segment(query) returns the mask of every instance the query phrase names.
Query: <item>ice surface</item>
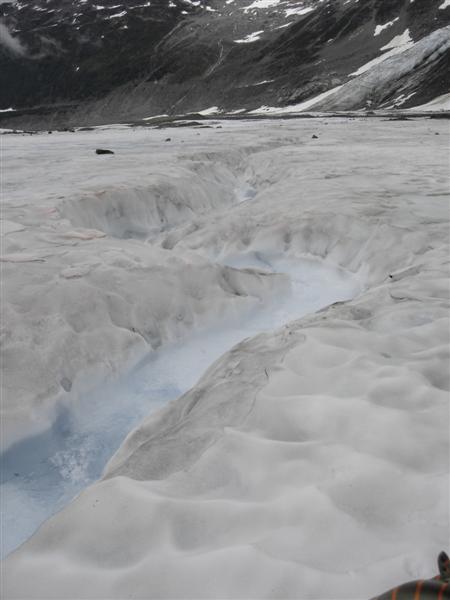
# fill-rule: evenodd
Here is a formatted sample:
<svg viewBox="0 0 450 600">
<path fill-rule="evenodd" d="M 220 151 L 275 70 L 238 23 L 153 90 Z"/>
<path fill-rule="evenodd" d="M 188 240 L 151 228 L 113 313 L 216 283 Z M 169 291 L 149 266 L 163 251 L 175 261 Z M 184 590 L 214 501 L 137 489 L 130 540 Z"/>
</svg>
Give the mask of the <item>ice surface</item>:
<svg viewBox="0 0 450 600">
<path fill-rule="evenodd" d="M 173 228 L 185 233 L 196 229 L 190 219 L 251 200 L 258 194 L 238 164 L 239 155 L 191 155 L 182 161 L 172 150 L 148 163 L 138 165 L 130 156 L 138 137 L 140 153 L 147 143 L 153 154 L 162 137 L 154 131 L 149 145 L 149 131 L 104 128 L 101 132 L 80 132 L 74 136 L 55 133 L 51 142 L 47 136 L 34 137 L 6 138 L 5 201 L 1 215 L 13 214 L 21 223 L 2 218 L 3 255 L 5 282 L 6 316 L 4 359 L 3 438 L 4 450 L 2 476 L 5 511 L 2 554 L 7 553 L 30 536 L 37 526 L 100 475 L 105 464 L 130 429 L 152 408 L 188 390 L 212 361 L 243 338 L 355 294 L 360 288 L 349 275 L 319 261 L 238 257 L 210 262 L 188 252 L 171 251 L 167 237 Z M 96 145 L 113 146 L 117 154 L 102 163 L 90 154 Z M 47 184 L 35 178 L 41 160 L 53 162 L 52 179 Z M 148 353 L 145 372 L 123 376 L 137 360 Z M 75 184 L 80 175 L 73 161 L 78 152 L 84 179 Z M 186 336 L 194 327 L 207 329 L 188 341 Z M 28 153 L 30 171 L 21 168 L 21 157 Z M 111 385 L 95 384 L 106 376 L 113 379 Z M 20 205 L 25 189 L 30 203 Z M 179 350 L 173 340 L 184 340 Z M 30 364 L 25 375 L 21 365 Z M 171 350 L 157 351 L 168 344 Z M 189 310 L 189 296 L 195 303 Z"/>
<path fill-rule="evenodd" d="M 143 358 L 138 365 L 112 385 L 100 386 L 81 397 L 73 407 L 63 408 L 49 431 L 26 439 L 10 448 L 2 457 L 1 481 L 4 512 L 2 530 L 2 554 L 6 555 L 31 536 L 41 523 L 68 503 L 79 491 L 100 477 L 105 465 L 130 430 L 152 411 L 183 394 L 193 386 L 210 364 L 242 339 L 276 328 L 291 320 L 315 311 L 335 301 L 347 300 L 361 291 L 362 285 L 355 277 L 315 260 L 278 261 L 272 264 L 260 256 L 251 261 L 249 257 L 227 261 L 233 267 L 262 269 L 288 274 L 290 282 L 290 290 L 246 318 L 227 323 L 225 328 L 212 328 Z"/>
<path fill-rule="evenodd" d="M 377 65 L 383 62 L 389 58 L 402 53 L 409 48 L 413 47 L 414 43 L 410 40 L 405 40 L 405 44 L 398 44 L 393 46 L 389 46 L 390 50 L 384 52 L 380 55 L 358 68 L 356 72 L 350 73 L 350 77 L 356 77 L 361 75 L 365 73 Z"/>
<path fill-rule="evenodd" d="M 101 432 L 123 418 L 122 433 L 157 403 L 194 387 L 148 417 L 128 435 L 106 467 L 102 481 L 90 486 L 3 563 L 6 598 L 260 598 L 367 598 L 402 581 L 434 574 L 435 557 L 449 539 L 448 455 L 449 412 L 448 399 L 448 124 L 442 120 L 389 121 L 330 119 L 222 123 L 222 129 L 108 130 L 49 136 L 8 137 L 6 159 L 18 164 L 7 178 L 4 218 L 14 225 L 4 237 L 5 254 L 28 261 L 6 263 L 12 326 L 4 332 L 5 350 L 31 367 L 10 375 L 11 398 L 4 408 L 6 419 L 15 424 L 16 460 L 54 442 L 45 427 L 38 428 L 29 413 L 40 415 L 45 407 L 59 446 L 53 461 L 60 482 L 95 477 L 90 467 L 100 470 L 102 442 L 110 449 L 121 441 Z M 301 301 L 326 303 L 357 294 L 355 298 L 293 322 Z M 28 502 L 26 489 L 14 484 L 24 521 L 41 508 Z M 227 347 L 249 335 L 223 356 L 196 382 L 198 374 Z M 110 372 L 112 383 L 102 389 L 86 383 Z M 117 153 L 110 157 L 95 157 L 95 147 L 109 147 Z M 47 378 L 58 382 L 61 394 L 47 395 Z M 323 277 L 328 278 L 334 293 L 325 298 Z M 122 407 L 131 396 L 135 404 L 131 415 Z M 80 431 L 101 433 L 76 440 Z M 53 164 L 44 179 L 42 164 Z M 71 354 L 62 352 L 67 335 Z M 144 222 L 145 232 L 136 232 L 136 223 Z M 134 237 L 124 235 L 123 219 Z M 17 404 L 25 407 L 19 416 L 13 412 Z M 117 189 L 128 191 L 119 203 Z M 69 446 L 60 444 L 65 432 Z M 71 365 L 78 375 L 66 374 Z"/>
<path fill-rule="evenodd" d="M 294 105 L 289 105 L 285 107 L 273 107 L 263 106 L 250 112 L 253 114 L 259 114 L 263 113 L 270 114 L 286 114 L 299 112 L 308 110 L 321 102 L 338 91 L 343 86 L 338 86 L 331 89 L 310 99 Z"/>
</svg>

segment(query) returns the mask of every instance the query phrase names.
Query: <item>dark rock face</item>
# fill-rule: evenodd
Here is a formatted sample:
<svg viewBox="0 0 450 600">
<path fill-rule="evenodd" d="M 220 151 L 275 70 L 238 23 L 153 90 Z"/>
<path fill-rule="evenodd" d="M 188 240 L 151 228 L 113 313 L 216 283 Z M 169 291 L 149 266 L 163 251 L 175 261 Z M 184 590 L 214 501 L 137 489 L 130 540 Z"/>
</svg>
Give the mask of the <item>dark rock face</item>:
<svg viewBox="0 0 450 600">
<path fill-rule="evenodd" d="M 101 96 L 120 84 L 146 75 L 157 44 L 171 31 L 184 16 L 182 3 L 175 4 L 166 0 L 152 0 L 151 4 L 145 0 L 128 0 L 125 4 L 115 0 L 100 0 L 98 4 L 91 0 L 36 0 L 36 2 L 3 2 L 0 6 L 0 14 L 9 31 L 20 44 L 20 48 L 5 44 L 0 44 L 0 72 L 7 85 L 2 86 L 0 100 L 2 106 L 22 107 L 40 103 L 50 103 Z"/>
<path fill-rule="evenodd" d="M 443 0 L 194 0 L 98 0 L 36 0 L 28 2 L 0 0 L 0 78 L 0 108 L 33 109 L 39 119 L 56 113 L 72 123 L 88 124 L 120 120 L 132 120 L 162 113 L 175 114 L 195 112 L 213 105 L 228 111 L 299 103 L 351 80 L 360 67 L 387 52 L 399 53 L 450 23 L 450 9 Z M 419 75 L 403 74 L 400 86 L 390 85 L 371 95 L 371 105 L 383 106 L 402 94 L 404 107 L 426 102 L 450 89 L 448 62 L 450 50 L 442 43 L 438 54 Z M 367 99 L 359 98 L 351 108 L 362 108 Z M 4 120 L 13 121 L 12 115 L 0 113 Z"/>
</svg>

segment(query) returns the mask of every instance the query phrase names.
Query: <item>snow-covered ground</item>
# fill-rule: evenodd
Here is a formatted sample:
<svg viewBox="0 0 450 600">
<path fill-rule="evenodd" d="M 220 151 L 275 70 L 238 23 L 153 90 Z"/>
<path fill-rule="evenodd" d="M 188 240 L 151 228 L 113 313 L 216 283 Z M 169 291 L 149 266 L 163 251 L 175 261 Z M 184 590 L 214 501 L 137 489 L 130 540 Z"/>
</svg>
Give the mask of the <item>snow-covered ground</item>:
<svg viewBox="0 0 450 600">
<path fill-rule="evenodd" d="M 347 300 L 360 291 L 361 285 L 355 277 L 315 260 L 302 259 L 269 266 L 282 268 L 284 273 L 289 275 L 290 285 L 284 294 L 244 318 L 232 320 L 207 329 L 196 335 L 192 334 L 180 342 L 170 344 L 158 352 L 150 352 L 137 366 L 109 385 L 100 385 L 77 399 L 76 403 L 60 412 L 53 427 L 43 434 L 24 439 L 4 454 L 2 466 L 2 491 L 4 507 L 2 553 L 6 555 L 31 536 L 40 524 L 70 501 L 79 491 L 100 477 L 107 462 L 130 430 L 152 411 L 185 392 L 193 385 L 214 360 L 244 338 L 275 328 L 293 319 L 315 311 L 337 300 Z"/>
<path fill-rule="evenodd" d="M 125 435 L 148 412 L 170 399 L 171 403 L 147 417 L 125 440 L 105 469 L 103 480 L 87 488 L 3 563 L 5 598 L 109 598 L 188 597 L 365 598 L 404 580 L 433 575 L 436 553 L 447 545 L 449 533 L 448 460 L 449 407 L 448 356 L 448 124 L 442 120 L 397 121 L 326 119 L 208 123 L 212 128 L 139 129 L 113 128 L 35 136 L 3 136 L 2 274 L 5 324 L 2 335 L 5 382 L 2 403 L 5 462 L 6 535 L 11 547 L 30 533 L 34 526 L 94 478 Z M 116 154 L 96 156 L 95 148 L 111 148 Z M 337 301 L 341 301 L 311 316 L 302 316 Z"/>
</svg>

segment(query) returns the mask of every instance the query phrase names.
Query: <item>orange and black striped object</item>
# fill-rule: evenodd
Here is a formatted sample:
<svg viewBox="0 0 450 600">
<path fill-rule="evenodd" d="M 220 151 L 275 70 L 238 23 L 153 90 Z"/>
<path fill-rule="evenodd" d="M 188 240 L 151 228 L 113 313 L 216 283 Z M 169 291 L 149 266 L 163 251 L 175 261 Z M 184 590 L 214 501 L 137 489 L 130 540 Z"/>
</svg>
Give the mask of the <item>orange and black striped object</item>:
<svg viewBox="0 0 450 600">
<path fill-rule="evenodd" d="M 440 552 L 438 559 L 439 575 L 431 579 L 408 582 L 393 589 L 371 600 L 450 600 L 450 560 L 445 552 Z"/>
</svg>

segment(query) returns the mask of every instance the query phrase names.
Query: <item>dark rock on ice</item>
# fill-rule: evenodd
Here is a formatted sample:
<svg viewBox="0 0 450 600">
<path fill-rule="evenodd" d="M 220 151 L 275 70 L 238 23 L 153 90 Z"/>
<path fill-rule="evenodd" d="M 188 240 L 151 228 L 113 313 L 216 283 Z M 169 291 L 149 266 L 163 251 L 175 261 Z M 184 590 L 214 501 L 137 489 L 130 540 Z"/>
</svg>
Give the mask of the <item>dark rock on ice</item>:
<svg viewBox="0 0 450 600">
<path fill-rule="evenodd" d="M 114 154 L 114 152 L 108 149 L 96 149 L 95 153 L 99 155 L 108 154 Z"/>
<path fill-rule="evenodd" d="M 67 392 L 71 391 L 72 387 L 72 382 L 69 378 L 65 377 L 63 377 L 60 382 L 61 385 L 63 389 Z"/>
</svg>

